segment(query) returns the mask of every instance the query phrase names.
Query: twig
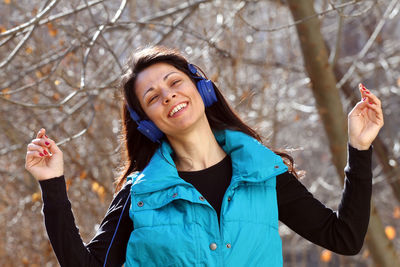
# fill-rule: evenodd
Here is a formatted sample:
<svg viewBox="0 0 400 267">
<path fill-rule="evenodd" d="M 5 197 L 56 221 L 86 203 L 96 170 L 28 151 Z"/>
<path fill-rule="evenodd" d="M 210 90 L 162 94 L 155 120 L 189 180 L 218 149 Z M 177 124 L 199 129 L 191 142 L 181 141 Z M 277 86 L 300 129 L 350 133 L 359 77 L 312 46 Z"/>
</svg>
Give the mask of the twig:
<svg viewBox="0 0 400 267">
<path fill-rule="evenodd" d="M 2 87 L 4 88 L 8 88 L 12 86 L 16 82 L 20 81 L 21 77 L 25 76 L 33 71 L 34 71 L 46 65 L 58 60 L 62 59 L 70 52 L 78 48 L 78 45 L 72 45 L 60 53 L 56 54 L 51 54 L 51 56 L 47 58 L 32 66 L 29 66 L 25 71 L 18 73 L 19 75 L 17 78 L 9 82 Z"/>
<path fill-rule="evenodd" d="M 0 69 L 6 66 L 15 56 L 30 37 L 35 29 L 37 25 L 37 21 L 46 14 L 51 11 L 52 7 L 53 9 L 59 0 L 53 0 L 53 2 L 52 2 L 40 12 L 39 13 L 35 18 L 31 19 L 29 26 L 26 26 L 30 28 L 23 38 L 14 49 L 7 57 L 5 60 L 0 63 Z M 10 39 L 9 37 L 4 43 L 7 43 Z"/>
<path fill-rule="evenodd" d="M 65 121 L 65 119 L 77 112 L 85 105 L 90 101 L 93 96 L 89 96 L 89 99 L 86 99 L 80 102 L 73 107 L 73 108 L 66 112 L 64 116 L 60 116 L 54 125 L 58 125 Z M 77 138 L 83 134 L 85 133 L 92 123 L 94 118 L 95 113 L 93 113 L 93 115 L 90 120 L 87 127 L 78 133 L 70 137 L 56 143 L 57 145 L 61 145 L 72 140 Z M 22 144 L 16 144 L 0 149 L 0 156 L 23 148 L 26 144 Z"/>
<path fill-rule="evenodd" d="M 15 94 L 21 92 L 34 86 L 38 86 L 39 85 L 43 82 L 49 79 L 54 73 L 61 62 L 61 60 L 60 60 L 54 65 L 53 65 L 50 71 L 46 76 L 42 77 L 38 80 L 33 83 L 25 85 L 19 88 L 15 89 L 11 91 L 4 92 L 4 93 L 0 91 L 0 96 L 3 96 Z"/>
<path fill-rule="evenodd" d="M 352 63 L 350 67 L 347 72 L 343 75 L 342 79 L 337 83 L 336 87 L 339 88 L 350 78 L 359 62 L 366 54 L 371 47 L 377 37 L 379 33 L 382 29 L 392 11 L 394 7 L 398 2 L 400 0 L 392 0 L 385 11 L 383 16 L 378 23 L 374 31 L 363 48 L 358 54 L 356 58 Z"/>
<path fill-rule="evenodd" d="M 57 14 L 56 14 L 45 19 L 40 20 L 37 24 L 41 26 L 45 24 L 64 17 L 81 11 L 87 8 L 105 1 L 106 0 L 96 0 L 98 1 L 93 1 L 88 3 L 88 5 L 81 5 L 76 9 L 67 11 Z M 4 32 L 0 34 L 0 38 L 18 33 L 22 31 L 22 34 L 26 29 L 26 28 L 32 25 L 45 14 L 39 13 L 36 17 L 27 22 L 20 25 Z M 58 3 L 58 0 L 53 1 Z"/>
<path fill-rule="evenodd" d="M 104 29 L 105 28 L 105 24 L 103 24 L 98 27 L 98 29 L 94 35 L 93 35 L 92 39 L 89 44 L 84 54 L 82 71 L 81 72 L 81 79 L 80 86 L 79 90 L 84 89 L 85 85 L 86 71 L 86 66 L 89 54 L 90 54 L 91 49 L 99 36 Z M 119 8 L 110 22 L 112 24 L 116 22 L 120 17 L 122 13 L 126 6 L 127 0 L 122 0 Z"/>
<path fill-rule="evenodd" d="M 95 114 L 95 110 L 93 109 L 92 115 L 89 122 L 85 128 L 79 132 L 72 136 L 64 139 L 64 140 L 58 142 L 57 145 L 60 146 L 77 138 L 81 136 L 86 133 L 89 128 L 90 127 L 94 120 Z"/>
<path fill-rule="evenodd" d="M 5 60 L 0 63 L 0 69 L 6 66 L 16 55 L 21 48 L 26 42 L 29 39 L 33 32 L 36 27 L 36 25 L 33 25 L 29 30 L 29 32 L 25 34 L 24 38 L 20 40 L 20 41 L 16 47 L 14 49 L 8 56 Z"/>
<path fill-rule="evenodd" d="M 263 29 L 254 26 L 248 22 L 239 14 L 238 15 L 239 18 L 247 25 L 251 28 L 256 31 L 265 32 L 273 32 L 285 29 L 289 29 L 291 27 L 309 20 L 315 17 L 320 16 L 326 15 L 326 14 L 336 10 L 336 9 L 341 8 L 351 5 L 355 4 L 360 1 L 355 0 L 350 2 L 349 2 L 339 5 L 336 6 L 335 9 L 333 8 L 328 9 L 319 13 L 306 17 L 300 20 L 298 20 L 290 24 L 273 28 Z"/>
<path fill-rule="evenodd" d="M 175 7 L 170 8 L 156 13 L 156 14 L 149 16 L 143 18 L 138 21 L 138 23 L 144 22 L 161 19 L 165 17 L 169 16 L 184 10 L 190 8 L 200 5 L 200 4 L 209 2 L 212 0 L 201 0 L 199 1 L 193 1 L 195 2 L 188 1 L 181 4 Z"/>
<path fill-rule="evenodd" d="M 182 15 L 173 22 L 170 28 L 170 29 L 160 36 L 159 36 L 158 40 L 154 41 L 155 44 L 159 44 L 163 42 L 171 33 L 193 13 L 196 8 L 192 8 L 191 10 Z"/>
</svg>

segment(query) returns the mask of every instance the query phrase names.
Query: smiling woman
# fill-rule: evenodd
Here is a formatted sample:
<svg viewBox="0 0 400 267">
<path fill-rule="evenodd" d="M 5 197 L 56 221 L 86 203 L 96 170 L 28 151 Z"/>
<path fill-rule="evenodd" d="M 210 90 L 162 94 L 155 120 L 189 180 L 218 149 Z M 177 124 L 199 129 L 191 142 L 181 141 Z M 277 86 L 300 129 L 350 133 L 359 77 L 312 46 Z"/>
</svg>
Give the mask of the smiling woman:
<svg viewBox="0 0 400 267">
<path fill-rule="evenodd" d="M 349 255 L 357 254 L 361 249 L 368 226 L 372 183 L 371 163 L 372 143 L 383 124 L 383 118 L 380 100 L 370 91 L 360 84 L 361 100 L 349 114 L 348 164 L 345 169 L 346 179 L 339 211 L 333 211 L 314 198 L 298 180 L 292 158 L 284 152 L 267 148 L 257 133 L 241 120 L 227 102 L 215 84 L 205 78 L 176 50 L 155 46 L 142 49 L 135 52 L 127 64 L 121 80 L 121 86 L 124 98 L 122 105 L 123 147 L 122 151 L 124 170 L 117 180 L 116 195 L 96 235 L 89 244 L 83 244 L 76 226 L 66 192 L 61 151 L 42 129 L 28 147 L 26 167 L 40 182 L 43 194 L 45 223 L 48 235 L 61 266 L 133 266 L 283 266 L 282 247 L 278 229 L 279 220 L 288 226 L 294 231 L 312 242 L 340 254 Z"/>
<path fill-rule="evenodd" d="M 148 129 L 138 129 L 136 119 L 131 120 L 133 115 L 151 124 L 151 133 L 155 127 L 161 131 L 174 149 L 174 162 L 178 170 L 200 170 L 219 162 L 226 154 L 215 141 L 213 131 L 227 129 L 241 131 L 261 142 L 259 135 L 238 117 L 214 83 L 202 77 L 197 70 L 195 66 L 191 64 L 176 50 L 164 47 L 156 46 L 138 50 L 131 57 L 126 66 L 125 73 L 122 77 L 121 84 L 126 102 L 122 114 L 124 122 L 123 126 L 126 146 L 126 160 L 124 175 L 119 179 L 117 189 L 124 183 L 127 176 L 134 171 L 144 170 L 158 146 L 151 141 L 161 141 L 147 138 L 144 134 Z M 187 143 L 202 143 L 201 151 L 191 151 L 192 156 L 187 154 Z M 286 158 L 291 171 L 295 173 L 292 162 L 292 158 L 284 152 L 275 151 Z M 186 107 L 175 113 L 171 114 L 178 105 Z M 130 112 L 129 108 L 134 109 L 134 113 Z M 135 162 L 134 166 L 131 162 Z"/>
</svg>

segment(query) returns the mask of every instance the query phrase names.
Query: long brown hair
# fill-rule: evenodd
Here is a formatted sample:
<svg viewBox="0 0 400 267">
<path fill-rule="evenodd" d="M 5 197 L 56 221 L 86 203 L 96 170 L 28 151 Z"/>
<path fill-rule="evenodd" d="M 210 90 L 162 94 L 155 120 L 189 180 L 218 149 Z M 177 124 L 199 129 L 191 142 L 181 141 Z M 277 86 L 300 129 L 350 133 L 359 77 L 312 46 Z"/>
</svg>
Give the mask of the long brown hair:
<svg viewBox="0 0 400 267">
<path fill-rule="evenodd" d="M 115 180 L 117 193 L 125 182 L 128 175 L 135 171 L 140 171 L 144 169 L 160 144 L 154 143 L 138 131 L 136 122 L 132 120 L 126 105 L 133 108 L 142 120 L 148 118 L 140 105 L 135 92 L 135 83 L 139 73 L 151 65 L 162 62 L 173 66 L 190 77 L 195 85 L 195 81 L 188 67 L 188 62 L 180 52 L 174 49 L 161 46 L 148 46 L 133 53 L 125 67 L 121 80 L 120 86 L 124 99 L 121 108 L 122 126 L 122 130 L 120 138 L 123 144 L 121 152 L 122 163 L 121 167 L 122 171 L 120 176 Z M 212 129 L 217 130 L 227 129 L 240 131 L 262 142 L 260 135 L 254 130 L 244 123 L 229 105 L 215 84 L 213 83 L 214 88 L 217 98 L 217 102 L 205 109 L 206 116 Z M 290 172 L 297 176 L 294 166 L 293 158 L 283 150 L 271 150 L 282 157 Z"/>
</svg>

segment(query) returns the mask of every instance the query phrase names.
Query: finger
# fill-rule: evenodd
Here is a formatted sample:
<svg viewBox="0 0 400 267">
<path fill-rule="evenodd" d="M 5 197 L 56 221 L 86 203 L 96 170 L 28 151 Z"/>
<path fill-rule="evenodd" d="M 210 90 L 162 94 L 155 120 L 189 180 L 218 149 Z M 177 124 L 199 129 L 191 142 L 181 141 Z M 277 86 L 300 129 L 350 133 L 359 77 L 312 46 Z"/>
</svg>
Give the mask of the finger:
<svg viewBox="0 0 400 267">
<path fill-rule="evenodd" d="M 375 112 L 374 113 L 374 114 L 377 119 L 382 121 L 383 123 L 383 114 L 382 109 L 375 104 L 373 104 L 367 103 L 369 109 Z"/>
<path fill-rule="evenodd" d="M 46 156 L 50 156 L 50 154 L 47 150 L 47 149 L 33 143 L 30 143 L 27 147 L 27 151 L 37 151 L 40 155 L 41 157 Z"/>
<path fill-rule="evenodd" d="M 46 148 L 47 148 L 48 151 L 50 155 L 57 153 L 60 153 L 61 151 L 56 144 L 54 140 L 50 139 L 46 134 L 45 129 L 42 128 L 39 132 L 38 135 L 42 137 L 34 139 L 31 141 L 33 142 Z"/>
<path fill-rule="evenodd" d="M 368 99 L 368 101 L 367 102 L 375 104 L 380 107 L 381 107 L 381 102 L 376 96 L 371 93 L 367 94 L 368 93 L 365 93 L 365 97 L 369 98 Z"/>
<path fill-rule="evenodd" d="M 61 153 L 61 151 L 57 145 L 56 145 L 55 141 L 49 138 L 48 138 L 44 141 L 45 143 L 45 145 L 49 151 L 50 151 L 52 155 L 53 154 Z M 48 145 L 46 144 L 49 143 Z"/>
<path fill-rule="evenodd" d="M 46 134 L 46 130 L 45 128 L 41 128 L 37 134 L 36 138 L 48 138 L 48 136 Z"/>
<path fill-rule="evenodd" d="M 41 146 L 31 143 L 29 145 L 28 143 L 27 150 L 30 151 L 36 151 L 34 150 L 38 151 L 42 151 L 43 149 Z"/>
<path fill-rule="evenodd" d="M 26 157 L 27 159 L 34 158 L 42 158 L 46 156 L 42 151 L 38 150 L 28 150 L 26 154 L 27 155 Z"/>
<path fill-rule="evenodd" d="M 371 104 L 372 103 L 376 104 L 380 109 L 381 105 L 381 102 L 375 95 L 371 94 L 368 98 L 368 102 Z"/>
<path fill-rule="evenodd" d="M 367 97 L 370 103 L 371 102 L 375 103 L 379 106 L 381 106 L 381 102 L 378 97 L 374 95 L 371 91 L 367 89 L 364 85 L 360 84 L 359 87 L 359 89 L 361 93 L 362 97 Z"/>
<path fill-rule="evenodd" d="M 43 128 L 41 128 L 38 132 L 36 136 L 36 138 L 43 138 L 41 137 L 45 135 L 45 129 Z"/>
<path fill-rule="evenodd" d="M 39 145 L 45 147 L 49 147 L 51 145 L 50 140 L 51 139 L 47 138 L 43 137 L 44 138 L 33 139 L 31 142 L 37 145 Z"/>
</svg>

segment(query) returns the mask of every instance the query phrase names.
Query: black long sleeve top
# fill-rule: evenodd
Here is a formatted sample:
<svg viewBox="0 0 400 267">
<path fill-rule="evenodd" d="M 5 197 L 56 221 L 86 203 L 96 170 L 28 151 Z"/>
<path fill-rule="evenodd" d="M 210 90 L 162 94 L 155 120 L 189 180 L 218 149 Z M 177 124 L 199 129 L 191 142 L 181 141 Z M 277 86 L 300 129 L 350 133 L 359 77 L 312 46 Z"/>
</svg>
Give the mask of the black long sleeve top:
<svg viewBox="0 0 400 267">
<path fill-rule="evenodd" d="M 350 255 L 358 253 L 362 246 L 369 222 L 371 193 L 372 189 L 372 176 L 371 165 L 372 147 L 368 150 L 360 151 L 348 145 L 348 160 L 345 170 L 345 182 L 341 200 L 337 212 L 325 206 L 312 195 L 291 173 L 287 172 L 277 176 L 276 185 L 279 215 L 279 220 L 303 237 L 314 243 L 339 254 Z M 64 176 L 60 176 L 48 180 L 40 181 L 43 201 L 43 211 L 47 233 L 58 260 L 61 266 L 103 266 L 105 257 L 118 222 L 121 216 L 120 223 L 107 258 L 107 266 L 120 266 L 124 263 L 127 243 L 133 228 L 133 223 L 129 216 L 129 204 L 128 196 L 130 192 L 131 183 L 126 183 L 120 191 L 115 195 L 95 236 L 88 244 L 83 243 L 75 223 L 70 202 L 67 195 Z M 179 172 L 180 176 L 187 181 L 192 183 L 214 208 L 218 215 L 221 205 L 221 200 L 226 189 L 229 184 L 231 175 L 230 158 L 226 157 L 225 159 L 213 166 L 204 170 L 195 172 Z M 217 184 L 210 181 L 195 178 L 206 177 L 220 177 Z M 125 202 L 127 206 L 120 217 Z"/>
</svg>

